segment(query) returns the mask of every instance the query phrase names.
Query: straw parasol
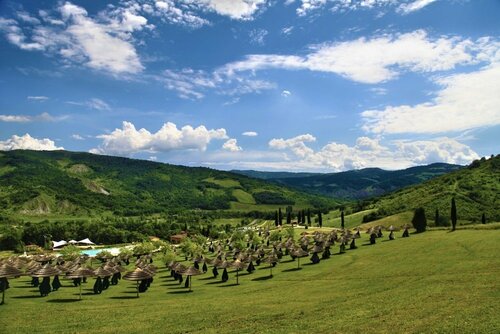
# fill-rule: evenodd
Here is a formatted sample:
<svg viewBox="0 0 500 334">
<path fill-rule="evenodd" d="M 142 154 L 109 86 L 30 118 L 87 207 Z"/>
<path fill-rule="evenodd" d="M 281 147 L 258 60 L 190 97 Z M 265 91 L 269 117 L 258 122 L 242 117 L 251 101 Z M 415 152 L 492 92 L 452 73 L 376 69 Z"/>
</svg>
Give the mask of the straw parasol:
<svg viewBox="0 0 500 334">
<path fill-rule="evenodd" d="M 189 291 L 193 291 L 191 289 L 192 280 L 191 276 L 193 276 L 202 274 L 202 272 L 194 267 L 189 267 L 182 273 L 187 276 L 189 281 Z"/>
<path fill-rule="evenodd" d="M 7 278 L 9 278 L 18 277 L 22 275 L 22 272 L 18 269 L 12 265 L 6 264 L 4 264 L 0 266 L 0 282 L 2 286 L 2 300 L 0 304 L 1 305 L 5 304 L 4 303 L 5 297 L 5 290 L 7 289 L 7 285 L 8 283 Z"/>
<path fill-rule="evenodd" d="M 59 275 L 62 273 L 57 268 L 47 263 L 41 268 L 37 270 L 31 274 L 32 277 L 43 278 L 42 282 L 39 286 L 39 290 L 42 297 L 46 296 L 50 293 L 51 289 L 50 284 L 50 277 L 53 276 Z"/>
<path fill-rule="evenodd" d="M 241 260 L 237 259 L 231 264 L 231 268 L 232 267 L 236 269 L 237 282 L 236 283 L 238 286 L 239 282 L 239 271 L 243 269 L 245 266 L 245 265 Z"/>
<path fill-rule="evenodd" d="M 272 255 L 269 256 L 264 259 L 265 264 L 266 263 L 269 263 L 270 271 L 270 277 L 272 277 L 273 276 L 272 271 L 273 266 L 278 262 L 278 258 L 276 256 Z"/>
<path fill-rule="evenodd" d="M 292 251 L 292 255 L 298 259 L 298 263 L 297 268 L 298 270 L 300 267 L 300 259 L 301 257 L 305 257 L 309 255 L 309 253 L 305 251 L 301 248 L 296 248 L 296 249 Z"/>
<path fill-rule="evenodd" d="M 80 267 L 66 275 L 66 278 L 71 279 L 88 277 L 92 277 L 95 276 L 94 272 L 95 271 L 90 268 Z M 80 301 L 82 299 L 81 288 L 81 284 L 79 284 L 79 297 Z"/>
<path fill-rule="evenodd" d="M 133 271 L 127 272 L 123 277 L 123 279 L 132 281 L 136 281 L 137 297 L 138 299 L 139 295 L 139 281 L 145 280 L 146 279 L 151 278 L 151 276 L 140 268 L 137 268 Z"/>
</svg>

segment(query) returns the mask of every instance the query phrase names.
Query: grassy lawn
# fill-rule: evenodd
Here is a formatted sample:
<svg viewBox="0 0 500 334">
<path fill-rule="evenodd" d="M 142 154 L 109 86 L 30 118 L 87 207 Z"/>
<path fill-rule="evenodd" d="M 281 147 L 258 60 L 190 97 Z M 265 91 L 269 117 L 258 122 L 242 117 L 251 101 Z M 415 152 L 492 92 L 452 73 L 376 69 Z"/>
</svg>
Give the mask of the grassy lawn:
<svg viewBox="0 0 500 334">
<path fill-rule="evenodd" d="M 368 246 L 365 233 L 358 242 L 359 248 L 310 266 L 307 257 L 301 260 L 301 271 L 294 271 L 298 262 L 290 262 L 288 257 L 273 270 L 274 277 L 268 279 L 269 269 L 261 267 L 251 275 L 242 272 L 239 286 L 235 286 L 235 274 L 230 272 L 227 284 L 212 279 L 209 273 L 193 278 L 193 293 L 185 293 L 185 289 L 172 280 L 162 265 L 150 289 L 136 300 L 133 282 L 122 281 L 116 286 L 112 286 L 100 295 L 91 294 L 93 278 L 84 287 L 84 301 L 76 301 L 78 290 L 63 280 L 64 287 L 45 298 L 40 298 L 37 290 L 30 287 L 28 277 L 11 280 L 11 288 L 7 291 L 6 304 L 0 307 L 0 326 L 2 333 L 145 333 L 390 333 L 496 333 L 500 332 L 500 291 L 499 287 L 500 263 L 498 256 L 500 249 L 500 230 L 482 231 L 464 230 L 451 233 L 447 231 L 434 231 L 412 236 L 407 239 L 398 238 L 394 241 L 377 240 L 377 245 Z M 331 253 L 339 251 L 336 245 Z"/>
</svg>

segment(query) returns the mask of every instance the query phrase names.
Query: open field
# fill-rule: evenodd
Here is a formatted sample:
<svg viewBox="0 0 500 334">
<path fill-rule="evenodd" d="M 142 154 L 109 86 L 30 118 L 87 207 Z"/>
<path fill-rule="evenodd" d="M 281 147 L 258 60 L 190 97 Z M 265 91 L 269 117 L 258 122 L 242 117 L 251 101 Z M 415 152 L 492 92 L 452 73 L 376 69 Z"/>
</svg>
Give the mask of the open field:
<svg viewBox="0 0 500 334">
<path fill-rule="evenodd" d="M 484 231 L 464 230 L 451 233 L 447 231 L 434 231 L 412 236 L 407 239 L 398 238 L 391 242 L 378 239 L 376 245 L 365 246 L 368 237 L 364 233 L 358 243 L 359 248 L 310 266 L 308 258 L 301 259 L 301 271 L 295 271 L 298 262 L 290 262 L 288 257 L 273 270 L 274 277 L 268 279 L 269 269 L 261 267 L 251 275 L 240 274 L 240 286 L 235 286 L 235 274 L 230 272 L 230 279 L 226 284 L 213 279 L 209 273 L 195 277 L 192 284 L 194 292 L 189 293 L 170 278 L 163 265 L 155 261 L 162 269 L 156 276 L 151 288 L 137 300 L 133 283 L 122 280 L 117 286 L 112 286 L 100 295 L 92 295 L 93 278 L 84 287 L 84 300 L 76 301 L 78 288 L 66 286 L 44 298 L 39 297 L 38 290 L 31 287 L 27 277 L 11 280 L 11 288 L 7 290 L 6 303 L 0 307 L 0 327 L 4 333 L 124 333 L 256 333 L 392 333 L 396 332 L 427 333 L 498 333 L 500 329 L 500 289 L 499 230 Z M 336 245 L 331 253 L 339 251 Z"/>
</svg>

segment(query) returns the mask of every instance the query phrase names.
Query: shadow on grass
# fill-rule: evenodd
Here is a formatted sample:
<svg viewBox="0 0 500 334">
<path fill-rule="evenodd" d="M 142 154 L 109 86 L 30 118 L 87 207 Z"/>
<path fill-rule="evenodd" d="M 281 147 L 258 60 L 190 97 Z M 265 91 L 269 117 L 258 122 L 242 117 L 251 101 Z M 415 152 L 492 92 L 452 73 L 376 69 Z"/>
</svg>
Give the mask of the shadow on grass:
<svg viewBox="0 0 500 334">
<path fill-rule="evenodd" d="M 187 289 L 187 288 L 183 286 L 179 286 L 177 287 L 172 287 L 168 289 L 171 290 L 176 290 L 183 289 Z"/>
<path fill-rule="evenodd" d="M 282 272 L 290 272 L 299 271 L 303 269 L 299 267 L 300 268 L 293 268 L 282 270 Z"/>
<path fill-rule="evenodd" d="M 310 266 L 315 265 L 320 263 L 321 262 L 317 263 L 316 263 L 308 262 L 310 263 L 305 263 L 301 265 L 304 266 Z"/>
<path fill-rule="evenodd" d="M 55 299 L 47 300 L 47 302 L 52 303 L 66 303 L 77 302 L 81 301 L 81 300 L 77 298 L 75 299 Z"/>
<path fill-rule="evenodd" d="M 274 277 L 271 275 L 267 275 L 269 276 L 265 276 L 252 279 L 252 281 L 263 281 L 268 280 Z"/>
<path fill-rule="evenodd" d="M 182 283 L 179 283 L 177 280 L 176 283 L 170 283 L 160 285 L 162 286 L 176 286 Z"/>
<path fill-rule="evenodd" d="M 280 263 L 286 263 L 295 262 L 295 260 L 291 259 L 283 261 L 280 261 Z"/>
<path fill-rule="evenodd" d="M 212 280 L 217 278 L 215 277 L 211 276 L 213 277 L 207 277 L 198 279 L 201 281 L 208 280 Z"/>
<path fill-rule="evenodd" d="M 9 298 L 18 299 L 29 299 L 44 298 L 39 295 L 29 295 L 25 296 L 13 296 Z"/>
<path fill-rule="evenodd" d="M 16 289 L 21 288 L 32 288 L 33 290 L 34 287 L 30 285 L 31 286 L 12 286 Z"/>
<path fill-rule="evenodd" d="M 183 294 L 192 293 L 193 291 L 194 290 L 188 291 L 190 290 L 186 290 L 182 291 L 170 291 L 167 293 L 172 294 Z"/>
<path fill-rule="evenodd" d="M 113 296 L 108 298 L 112 299 L 137 299 L 140 297 L 134 296 Z"/>
</svg>

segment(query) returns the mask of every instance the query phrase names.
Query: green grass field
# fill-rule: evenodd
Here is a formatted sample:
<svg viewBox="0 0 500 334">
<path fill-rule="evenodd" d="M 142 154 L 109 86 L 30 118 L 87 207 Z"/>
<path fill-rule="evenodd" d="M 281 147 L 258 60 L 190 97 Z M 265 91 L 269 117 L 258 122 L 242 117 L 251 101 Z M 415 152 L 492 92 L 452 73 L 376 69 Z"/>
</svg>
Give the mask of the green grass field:
<svg viewBox="0 0 500 334">
<path fill-rule="evenodd" d="M 274 333 L 500 333 L 500 291 L 499 287 L 500 263 L 498 256 L 500 249 L 500 230 L 482 231 L 464 230 L 451 233 L 447 231 L 433 231 L 393 241 L 378 240 L 376 245 L 366 246 L 366 233 L 358 242 L 359 248 L 310 266 L 308 258 L 301 259 L 301 270 L 295 271 L 298 262 L 290 262 L 288 257 L 273 270 L 274 277 L 268 278 L 269 270 L 264 267 L 249 275 L 242 272 L 239 286 L 235 286 L 235 274 L 230 272 L 230 279 L 226 284 L 213 279 L 209 273 L 195 277 L 192 284 L 194 292 L 190 293 L 171 279 L 162 265 L 150 289 L 137 299 L 133 282 L 123 281 L 98 295 L 91 294 L 93 278 L 84 287 L 84 299 L 78 302 L 78 288 L 71 287 L 64 280 L 64 287 L 45 298 L 40 298 L 37 290 L 28 285 L 29 278 L 24 277 L 10 281 L 11 287 L 6 294 L 6 304 L 0 307 L 0 328 L 3 333 Z M 339 251 L 336 245 L 331 253 Z"/>
</svg>

